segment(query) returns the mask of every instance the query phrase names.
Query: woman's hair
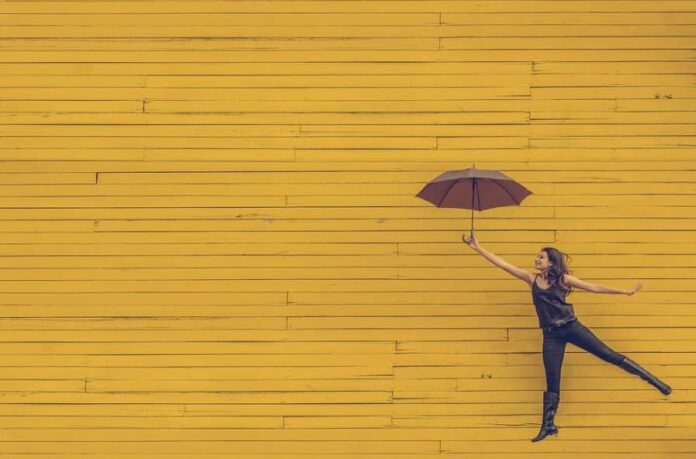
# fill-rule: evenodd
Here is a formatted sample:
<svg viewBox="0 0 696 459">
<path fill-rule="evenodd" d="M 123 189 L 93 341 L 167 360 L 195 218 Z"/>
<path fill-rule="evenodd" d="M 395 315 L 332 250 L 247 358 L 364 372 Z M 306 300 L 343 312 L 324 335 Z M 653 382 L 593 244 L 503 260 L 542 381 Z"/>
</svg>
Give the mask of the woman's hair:
<svg viewBox="0 0 696 459">
<path fill-rule="evenodd" d="M 560 251 L 553 247 L 543 247 L 542 250 L 546 252 L 548 258 L 551 265 L 548 270 L 547 274 L 548 278 L 549 288 L 559 287 L 563 291 L 565 296 L 567 296 L 575 290 L 570 286 L 565 284 L 562 279 L 564 273 L 573 273 L 568 268 L 568 263 L 565 259 L 570 260 L 570 256 L 565 253 Z"/>
</svg>

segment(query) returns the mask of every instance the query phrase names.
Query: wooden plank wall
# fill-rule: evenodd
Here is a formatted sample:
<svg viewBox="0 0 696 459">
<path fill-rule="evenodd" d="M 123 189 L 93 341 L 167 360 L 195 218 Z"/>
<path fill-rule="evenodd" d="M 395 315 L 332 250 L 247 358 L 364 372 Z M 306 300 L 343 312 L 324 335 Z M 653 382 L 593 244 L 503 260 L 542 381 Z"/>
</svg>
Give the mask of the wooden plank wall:
<svg viewBox="0 0 696 459">
<path fill-rule="evenodd" d="M 630 452 L 632 459 L 694 458 L 696 451 L 696 313 L 695 88 L 696 1 L 326 1 L 167 1 L 1 2 L 0 7 L 1 228 L 0 259 L 0 458 L 242 457 L 246 459 L 340 458 L 345 459 L 583 458 Z M 558 438 L 530 444 L 538 429 L 545 383 L 539 332 L 528 286 L 484 260 L 460 241 L 470 225 L 470 211 L 436 208 L 414 197 L 426 182 L 444 171 L 473 165 L 503 171 L 535 192 L 520 205 L 475 214 L 477 234 L 484 247 L 533 272 L 534 256 L 547 244 L 571 254 L 573 274 L 588 281 L 626 289 L 641 281 L 644 289 L 632 297 L 575 292 L 571 298 L 581 319 L 613 348 L 632 357 L 674 387 L 668 398 L 643 381 L 569 344 L 564 364 Z"/>
</svg>

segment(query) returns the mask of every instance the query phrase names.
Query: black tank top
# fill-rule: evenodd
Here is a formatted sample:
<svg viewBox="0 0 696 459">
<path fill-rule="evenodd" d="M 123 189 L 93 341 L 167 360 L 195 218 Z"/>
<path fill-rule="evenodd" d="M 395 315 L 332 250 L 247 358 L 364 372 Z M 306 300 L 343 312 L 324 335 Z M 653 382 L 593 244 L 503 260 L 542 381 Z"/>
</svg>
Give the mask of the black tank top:
<svg viewBox="0 0 696 459">
<path fill-rule="evenodd" d="M 551 328 L 563 325 L 577 319 L 574 312 L 573 305 L 565 301 L 565 297 L 563 291 L 557 286 L 552 286 L 547 289 L 544 289 L 538 286 L 536 282 L 538 275 L 534 279 L 532 290 L 533 302 L 535 306 L 540 328 Z"/>
</svg>

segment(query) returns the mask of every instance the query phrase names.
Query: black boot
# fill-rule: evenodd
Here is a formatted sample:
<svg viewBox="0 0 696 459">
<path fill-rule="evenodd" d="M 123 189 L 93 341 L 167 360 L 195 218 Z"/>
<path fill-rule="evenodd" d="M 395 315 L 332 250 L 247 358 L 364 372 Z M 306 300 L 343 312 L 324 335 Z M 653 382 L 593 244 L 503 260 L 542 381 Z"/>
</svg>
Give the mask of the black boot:
<svg viewBox="0 0 696 459">
<path fill-rule="evenodd" d="M 666 395 L 671 394 L 671 387 L 661 381 L 628 357 L 625 357 L 623 361 L 618 365 L 628 372 L 639 376 L 655 387 L 661 392 Z"/>
<path fill-rule="evenodd" d="M 554 423 L 554 417 L 556 413 L 559 401 L 559 393 L 545 391 L 543 395 L 543 411 L 542 424 L 538 435 L 530 441 L 535 442 L 542 440 L 549 435 L 557 435 L 558 431 L 558 427 Z"/>
</svg>

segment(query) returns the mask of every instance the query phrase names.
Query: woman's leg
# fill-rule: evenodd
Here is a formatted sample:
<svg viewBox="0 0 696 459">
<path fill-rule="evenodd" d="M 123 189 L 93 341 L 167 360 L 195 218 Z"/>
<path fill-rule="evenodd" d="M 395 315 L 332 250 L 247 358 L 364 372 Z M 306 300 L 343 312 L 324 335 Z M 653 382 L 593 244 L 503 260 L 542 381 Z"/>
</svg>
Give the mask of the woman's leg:
<svg viewBox="0 0 696 459">
<path fill-rule="evenodd" d="M 560 383 L 562 362 L 566 346 L 566 342 L 561 334 L 556 331 L 552 332 L 543 331 L 543 358 L 546 375 L 547 389 L 543 395 L 543 409 L 542 420 L 539 432 L 535 438 L 531 439 L 533 443 L 544 439 L 549 435 L 556 435 L 558 432 L 558 428 L 554 423 L 554 419 L 559 402 Z"/>
<path fill-rule="evenodd" d="M 543 360 L 545 369 L 547 386 L 547 391 L 560 394 L 560 390 L 561 372 L 564 355 L 566 347 L 566 341 L 561 335 L 556 332 L 549 332 L 543 331 Z"/>
<path fill-rule="evenodd" d="M 618 366 L 624 360 L 625 356 L 615 351 L 598 338 L 594 333 L 578 320 L 575 320 L 567 329 L 565 333 L 566 339 L 573 344 L 589 352 L 603 360 Z"/>
<path fill-rule="evenodd" d="M 598 338 L 585 326 L 576 320 L 571 327 L 569 327 L 565 334 L 568 341 L 606 361 L 618 366 L 631 374 L 637 375 L 655 387 L 661 392 L 666 395 L 672 392 L 670 386 L 666 384 L 650 373 L 628 357 L 615 351 L 609 347 Z"/>
</svg>

